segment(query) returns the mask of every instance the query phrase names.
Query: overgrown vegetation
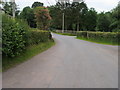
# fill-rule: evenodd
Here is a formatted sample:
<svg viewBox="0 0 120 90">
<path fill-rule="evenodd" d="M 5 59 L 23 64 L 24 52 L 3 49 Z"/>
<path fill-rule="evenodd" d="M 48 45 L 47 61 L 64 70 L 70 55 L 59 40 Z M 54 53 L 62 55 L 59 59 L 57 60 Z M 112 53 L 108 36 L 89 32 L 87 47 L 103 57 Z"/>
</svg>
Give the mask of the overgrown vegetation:
<svg viewBox="0 0 120 90">
<path fill-rule="evenodd" d="M 36 27 L 42 30 L 48 30 L 50 24 L 51 16 L 50 16 L 48 8 L 44 6 L 44 4 L 40 2 L 34 2 L 31 7 L 28 6 L 24 8 L 23 9 L 19 16 L 20 19 L 23 19 L 27 21 L 28 25 L 32 28 L 36 28 Z"/>
<path fill-rule="evenodd" d="M 11 16 L 13 15 L 13 11 L 12 13 L 13 9 L 13 5 L 14 3 L 15 12 L 15 16 L 19 16 L 18 15 L 20 11 L 19 11 L 17 6 L 16 3 L 10 2 L 2 2 L 2 3 L 4 10 L 5 13 Z"/>
<path fill-rule="evenodd" d="M 45 7 L 36 7 L 34 12 L 35 12 L 36 21 L 37 27 L 38 28 L 42 30 L 48 30 L 48 28 L 50 24 L 51 17 L 50 17 L 48 9 Z"/>
<path fill-rule="evenodd" d="M 27 30 L 26 30 L 27 28 L 22 25 L 21 22 L 17 21 L 16 20 L 11 18 L 6 15 L 3 15 L 2 18 L 3 23 L 2 26 L 2 30 L 3 36 L 2 34 L 3 41 L 2 39 L 3 43 L 2 41 L 3 47 L 3 54 L 4 54 L 9 57 L 14 57 L 18 55 L 20 55 L 20 54 L 25 48 L 25 38 L 24 38 L 26 34 Z M 22 23 L 24 24 L 23 21 Z"/>
<path fill-rule="evenodd" d="M 27 7 L 25 7 L 22 11 L 19 16 L 20 19 L 23 19 L 27 21 L 28 25 L 32 28 L 36 28 L 37 27 L 34 13 L 34 9 L 29 7 L 28 5 Z"/>
<path fill-rule="evenodd" d="M 47 31 L 44 31 L 36 29 L 34 30 L 33 28 L 29 33 L 27 43 L 26 41 L 27 46 L 33 45 L 36 44 L 36 45 L 42 42 L 46 42 L 52 39 L 51 33 Z"/>
</svg>

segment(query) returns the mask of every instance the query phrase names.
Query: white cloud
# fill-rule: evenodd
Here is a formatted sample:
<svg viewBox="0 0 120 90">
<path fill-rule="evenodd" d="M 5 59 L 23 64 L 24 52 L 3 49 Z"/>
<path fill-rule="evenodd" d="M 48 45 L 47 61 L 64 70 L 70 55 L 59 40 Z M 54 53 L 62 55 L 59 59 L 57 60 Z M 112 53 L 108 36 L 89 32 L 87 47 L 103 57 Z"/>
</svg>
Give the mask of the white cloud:
<svg viewBox="0 0 120 90">
<path fill-rule="evenodd" d="M 87 0 L 85 1 L 90 9 L 90 7 L 92 7 L 96 9 L 96 10 L 100 12 L 103 11 L 109 11 L 117 6 L 118 2 L 118 0 Z"/>
</svg>

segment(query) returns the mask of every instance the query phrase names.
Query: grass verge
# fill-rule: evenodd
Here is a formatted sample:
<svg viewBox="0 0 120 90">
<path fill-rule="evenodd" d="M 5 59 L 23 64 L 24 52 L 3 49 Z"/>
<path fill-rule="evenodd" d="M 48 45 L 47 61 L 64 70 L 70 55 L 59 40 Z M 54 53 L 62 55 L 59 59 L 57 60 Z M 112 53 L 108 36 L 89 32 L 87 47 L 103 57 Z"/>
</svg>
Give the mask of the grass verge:
<svg viewBox="0 0 120 90">
<path fill-rule="evenodd" d="M 3 72 L 9 69 L 10 68 L 15 66 L 28 60 L 34 56 L 46 50 L 56 44 L 55 43 L 53 40 L 51 40 L 49 41 L 44 43 L 40 43 L 40 44 L 27 47 L 27 49 L 19 56 L 14 58 L 10 58 L 3 56 L 3 58 L 2 61 L 3 59 L 2 66 L 2 70 Z"/>
<path fill-rule="evenodd" d="M 116 43 L 113 43 L 108 41 L 93 39 L 95 40 L 89 39 L 84 38 L 76 37 L 78 39 L 91 42 L 99 44 L 110 45 L 119 46 L 120 44 Z"/>
</svg>

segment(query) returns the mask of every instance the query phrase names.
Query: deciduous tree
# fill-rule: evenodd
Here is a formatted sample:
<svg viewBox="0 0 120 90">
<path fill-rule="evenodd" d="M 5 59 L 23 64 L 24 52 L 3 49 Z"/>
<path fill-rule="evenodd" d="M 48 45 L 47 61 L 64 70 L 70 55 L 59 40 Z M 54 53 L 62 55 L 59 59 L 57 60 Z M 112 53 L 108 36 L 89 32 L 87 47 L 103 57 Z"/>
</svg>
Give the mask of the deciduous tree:
<svg viewBox="0 0 120 90">
<path fill-rule="evenodd" d="M 34 12 L 34 9 L 33 9 L 28 6 L 27 8 L 26 6 L 20 14 L 20 18 L 25 19 L 28 23 L 29 26 L 33 28 L 36 28 L 36 24 Z"/>
<path fill-rule="evenodd" d="M 40 7 L 44 5 L 43 3 L 39 2 L 35 2 L 32 4 L 32 8 Z"/>
<path fill-rule="evenodd" d="M 38 28 L 42 30 L 48 30 L 50 23 L 51 17 L 50 17 L 48 9 L 45 7 L 36 7 L 35 10 L 35 14 L 37 25 Z"/>
</svg>

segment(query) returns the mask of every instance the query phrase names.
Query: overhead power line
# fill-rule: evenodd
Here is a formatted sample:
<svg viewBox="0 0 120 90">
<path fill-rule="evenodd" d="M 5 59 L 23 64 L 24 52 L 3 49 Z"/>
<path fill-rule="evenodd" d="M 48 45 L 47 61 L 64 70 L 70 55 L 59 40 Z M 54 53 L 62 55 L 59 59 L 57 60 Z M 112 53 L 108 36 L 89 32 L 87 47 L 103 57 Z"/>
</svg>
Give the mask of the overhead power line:
<svg viewBox="0 0 120 90">
<path fill-rule="evenodd" d="M 50 2 L 47 0 L 47 3 L 51 6 Z"/>
</svg>

